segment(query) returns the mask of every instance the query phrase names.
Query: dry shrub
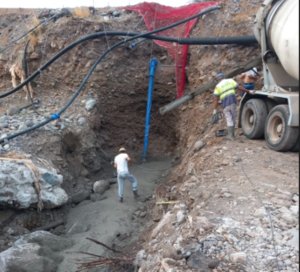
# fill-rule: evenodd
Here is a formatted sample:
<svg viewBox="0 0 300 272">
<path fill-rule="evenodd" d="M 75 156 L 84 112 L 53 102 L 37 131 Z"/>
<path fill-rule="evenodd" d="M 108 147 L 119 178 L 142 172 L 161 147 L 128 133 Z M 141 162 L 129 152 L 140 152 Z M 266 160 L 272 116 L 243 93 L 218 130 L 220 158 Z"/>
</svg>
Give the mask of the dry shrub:
<svg viewBox="0 0 300 272">
<path fill-rule="evenodd" d="M 41 39 L 41 37 L 45 30 L 45 26 L 42 25 L 38 27 L 33 31 L 29 34 L 29 38 L 31 46 L 34 48 L 35 48 Z M 32 28 L 40 24 L 41 22 L 35 15 L 32 20 Z"/>
<path fill-rule="evenodd" d="M 246 14 L 236 14 L 236 15 L 231 17 L 230 20 L 230 22 L 235 23 L 251 22 L 251 18 L 252 19 L 250 15 Z"/>
<path fill-rule="evenodd" d="M 33 48 L 35 48 L 39 42 L 39 37 L 33 33 L 32 32 L 29 36 L 30 43 Z"/>
<path fill-rule="evenodd" d="M 90 9 L 87 7 L 77 7 L 72 10 L 72 14 L 74 17 L 78 17 L 82 18 L 89 17 L 90 15 Z"/>
</svg>

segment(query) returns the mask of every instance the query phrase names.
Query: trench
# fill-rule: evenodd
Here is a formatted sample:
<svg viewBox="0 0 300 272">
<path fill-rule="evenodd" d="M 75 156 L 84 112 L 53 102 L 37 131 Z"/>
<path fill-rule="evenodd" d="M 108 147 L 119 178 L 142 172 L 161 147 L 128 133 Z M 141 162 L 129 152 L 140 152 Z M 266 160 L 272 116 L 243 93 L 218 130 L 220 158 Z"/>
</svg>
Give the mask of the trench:
<svg viewBox="0 0 300 272">
<path fill-rule="evenodd" d="M 70 202 L 60 208 L 38 212 L 35 206 L 23 211 L 5 210 L 0 212 L 1 236 L 2 236 L 1 251 L 7 249 L 11 243 L 21 235 L 38 230 L 45 230 L 62 237 L 69 237 L 76 241 L 72 251 L 76 251 L 83 247 L 86 251 L 110 256 L 111 252 L 86 240 L 87 237 L 91 237 L 109 245 L 113 245 L 122 251 L 138 241 L 139 236 L 146 227 L 150 227 L 151 217 L 150 208 L 156 186 L 166 180 L 166 176 L 171 166 L 171 159 L 178 143 L 176 128 L 177 117 L 175 113 L 162 118 L 159 113 L 159 108 L 164 104 L 173 100 L 173 95 L 164 84 L 158 82 L 153 91 L 153 96 L 147 161 L 142 161 L 142 157 L 144 134 L 144 126 L 147 100 L 146 85 L 142 85 L 130 93 L 125 89 L 120 91 L 116 94 L 104 98 L 100 92 L 98 99 L 99 105 L 89 120 L 88 128 L 78 133 L 77 129 L 65 131 L 58 142 L 52 144 L 60 151 L 54 161 L 64 161 L 63 167 L 56 163 L 64 177 L 63 187 L 70 197 Z M 118 203 L 116 177 L 111 162 L 120 146 L 125 146 L 133 160 L 130 170 L 138 179 L 141 198 L 137 202 L 133 199 L 129 185 L 126 183 L 124 204 Z M 61 253 L 66 257 L 59 267 L 58 271 L 76 271 L 75 258 L 66 253 Z M 101 195 L 94 194 L 92 190 L 93 183 L 97 180 L 109 180 L 110 188 Z M 122 271 L 132 271 L 133 267 L 125 265 Z M 84 255 L 78 254 L 78 258 L 84 260 Z"/>
</svg>

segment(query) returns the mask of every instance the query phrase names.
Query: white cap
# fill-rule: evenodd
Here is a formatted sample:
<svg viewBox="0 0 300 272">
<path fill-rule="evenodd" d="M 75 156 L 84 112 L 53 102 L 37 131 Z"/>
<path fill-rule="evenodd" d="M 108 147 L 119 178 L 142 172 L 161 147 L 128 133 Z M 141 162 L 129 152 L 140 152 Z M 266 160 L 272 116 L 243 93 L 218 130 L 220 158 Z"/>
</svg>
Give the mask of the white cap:
<svg viewBox="0 0 300 272">
<path fill-rule="evenodd" d="M 122 146 L 119 150 L 119 152 L 125 152 L 127 150 L 123 147 Z"/>
</svg>

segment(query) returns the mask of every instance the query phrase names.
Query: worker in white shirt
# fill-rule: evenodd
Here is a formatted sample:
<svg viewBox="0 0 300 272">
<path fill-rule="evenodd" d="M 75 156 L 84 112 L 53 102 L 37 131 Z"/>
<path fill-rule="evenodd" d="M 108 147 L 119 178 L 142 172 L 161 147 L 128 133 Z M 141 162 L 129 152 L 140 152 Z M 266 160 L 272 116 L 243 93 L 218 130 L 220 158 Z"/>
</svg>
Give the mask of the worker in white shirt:
<svg viewBox="0 0 300 272">
<path fill-rule="evenodd" d="M 137 192 L 138 183 L 137 179 L 131 174 L 130 173 L 128 167 L 128 163 L 130 159 L 129 155 L 126 153 L 126 149 L 122 146 L 119 150 L 119 154 L 114 158 L 114 166 L 117 170 L 118 191 L 119 201 L 119 202 L 123 202 L 124 192 L 124 184 L 126 180 L 129 180 L 131 183 L 133 194 L 135 198 L 138 198 L 138 190 Z"/>
</svg>

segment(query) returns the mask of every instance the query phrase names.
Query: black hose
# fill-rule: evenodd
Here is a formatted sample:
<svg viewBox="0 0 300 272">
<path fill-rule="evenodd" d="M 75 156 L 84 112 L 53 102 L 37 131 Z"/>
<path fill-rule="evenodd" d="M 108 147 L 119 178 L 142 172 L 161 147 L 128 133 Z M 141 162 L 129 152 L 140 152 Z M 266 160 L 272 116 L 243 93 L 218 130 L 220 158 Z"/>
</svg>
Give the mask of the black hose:
<svg viewBox="0 0 300 272">
<path fill-rule="evenodd" d="M 49 66 L 59 58 L 73 48 L 83 42 L 90 40 L 99 38 L 103 36 L 131 36 L 132 38 L 127 39 L 124 41 L 122 41 L 122 44 L 135 39 L 142 37 L 149 39 L 155 39 L 164 41 L 180 43 L 178 42 L 182 39 L 176 38 L 171 38 L 169 37 L 150 35 L 154 33 L 160 32 L 186 22 L 200 16 L 212 11 L 221 8 L 218 6 L 209 8 L 202 12 L 198 14 L 181 21 L 179 21 L 171 25 L 149 32 L 145 33 L 126 32 L 122 31 L 103 32 L 99 32 L 93 33 L 83 37 L 64 48 L 55 55 L 48 61 L 34 72 L 20 84 L 13 89 L 7 92 L 0 95 L 0 99 L 10 95 L 14 93 L 20 89 L 25 85 L 36 77 Z"/>
<path fill-rule="evenodd" d="M 250 45 L 257 44 L 257 41 L 254 36 L 247 36 L 215 37 L 191 38 L 174 38 L 170 37 L 153 35 L 145 33 L 143 37 L 147 39 L 158 40 L 169 42 L 175 42 L 179 44 L 202 45 L 225 44 Z M 72 43 L 60 51 L 53 57 L 36 71 L 32 73 L 30 77 L 26 78 L 22 83 L 6 93 L 0 94 L 0 99 L 10 95 L 14 93 L 20 89 L 29 82 L 33 80 L 37 76 L 44 70 L 59 58 L 73 48 L 83 42 L 90 40 L 99 38 L 103 36 L 136 36 L 141 34 L 134 32 L 114 31 L 109 32 L 98 32 L 90 34 Z M 126 42 L 129 40 L 127 38 Z"/>
<path fill-rule="evenodd" d="M 132 37 L 123 41 L 117 43 L 103 53 L 96 61 L 90 69 L 82 81 L 78 89 L 66 105 L 57 113 L 53 114 L 48 118 L 42 122 L 34 126 L 27 129 L 0 139 L 0 144 L 5 142 L 18 136 L 22 135 L 35 129 L 45 125 L 53 120 L 59 119 L 61 114 L 70 106 L 83 89 L 86 83 L 96 67 L 106 56 L 110 52 L 121 45 L 127 42 L 141 37 L 145 37 L 154 33 L 160 32 L 184 23 L 191 20 L 201 16 L 207 13 L 215 10 L 220 8 L 220 5 L 215 7 L 211 7 L 197 14 L 172 24 L 168 26 L 157 29 L 150 32 L 139 34 Z M 13 90 L 10 93 L 15 90 L 16 91 L 26 84 L 28 82 L 35 78 L 40 72 L 62 55 L 69 50 L 74 47 L 85 39 L 86 37 L 73 43 L 66 48 L 62 50 L 51 59 L 38 70 L 34 73 L 21 84 L 19 85 Z M 0 98 L 5 96 L 10 95 L 7 93 L 0 96 Z M 95 32 L 94 35 L 98 35 Z M 93 36 L 93 34 L 88 36 Z"/>
<path fill-rule="evenodd" d="M 25 78 L 27 78 L 29 74 L 28 62 L 27 55 L 28 48 L 30 41 L 29 39 L 28 39 L 25 46 L 23 54 L 22 65 L 22 69 L 23 69 L 25 74 Z M 28 92 L 30 92 L 30 89 L 28 88 L 31 88 L 30 83 L 30 82 L 27 84 L 26 85 Z M 30 93 L 26 94 L 28 95 L 31 101 L 32 104 L 33 102 L 33 100 Z"/>
<path fill-rule="evenodd" d="M 180 44 L 190 44 L 197 45 L 195 44 L 208 45 L 227 44 L 249 45 L 256 44 L 257 44 L 257 40 L 256 40 L 255 36 L 233 36 L 231 37 L 213 37 L 193 38 L 186 38 L 180 39 Z"/>
<path fill-rule="evenodd" d="M 22 68 L 24 69 L 25 77 L 27 78 L 29 73 L 27 59 L 27 53 L 30 40 L 27 40 L 24 50 L 23 54 L 22 63 Z"/>
<path fill-rule="evenodd" d="M 18 136 L 19 136 L 23 135 L 27 133 L 43 126 L 47 124 L 51 121 L 55 119 L 49 118 L 43 121 L 36 125 L 29 128 L 13 134 L 12 135 L 8 135 L 8 136 L 1 139 L 0 140 L 0 144 L 2 144 L 9 140 L 10 140 Z"/>
</svg>

